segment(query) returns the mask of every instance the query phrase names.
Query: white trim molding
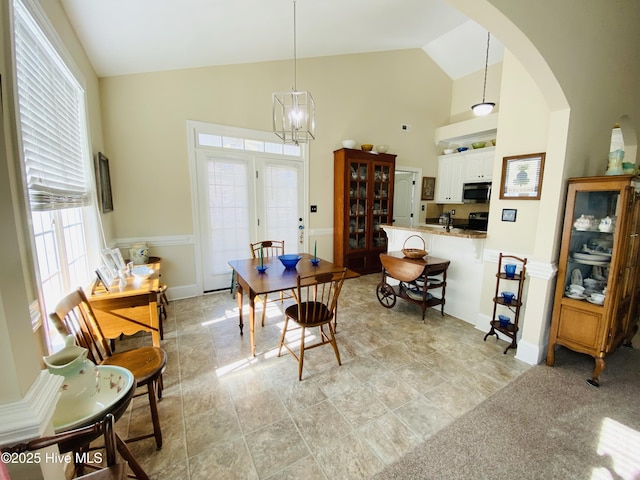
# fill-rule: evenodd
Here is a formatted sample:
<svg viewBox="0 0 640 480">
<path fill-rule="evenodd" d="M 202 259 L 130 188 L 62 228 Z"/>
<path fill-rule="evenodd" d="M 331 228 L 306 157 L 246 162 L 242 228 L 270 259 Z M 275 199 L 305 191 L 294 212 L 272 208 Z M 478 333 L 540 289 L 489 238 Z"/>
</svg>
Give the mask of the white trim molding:
<svg viewBox="0 0 640 480">
<path fill-rule="evenodd" d="M 42 370 L 31 386 L 26 395 L 21 399 L 15 402 L 0 405 L 0 445 L 9 445 L 40 437 L 50 423 L 58 400 L 60 396 L 60 390 L 64 377 L 52 374 L 46 370 Z"/>
<path fill-rule="evenodd" d="M 132 243 L 146 242 L 149 247 L 175 246 L 184 245 L 194 245 L 194 235 L 176 235 L 175 236 L 143 237 L 122 238 L 116 239 L 112 248 L 129 248 Z"/>
<path fill-rule="evenodd" d="M 524 254 L 505 252 L 501 252 L 497 250 L 485 249 L 483 258 L 485 262 L 498 263 L 499 256 L 500 252 L 504 255 L 513 255 L 522 258 L 527 258 L 526 272 L 528 276 L 549 280 L 556 276 L 558 268 L 557 262 L 548 263 L 530 259 L 526 254 Z"/>
</svg>

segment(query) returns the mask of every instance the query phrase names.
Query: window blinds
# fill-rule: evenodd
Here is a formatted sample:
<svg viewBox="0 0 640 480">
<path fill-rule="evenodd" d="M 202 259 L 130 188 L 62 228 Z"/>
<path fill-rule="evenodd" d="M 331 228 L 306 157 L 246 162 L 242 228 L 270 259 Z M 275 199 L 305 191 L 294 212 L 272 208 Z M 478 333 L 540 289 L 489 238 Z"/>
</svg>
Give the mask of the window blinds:
<svg viewBox="0 0 640 480">
<path fill-rule="evenodd" d="M 17 84 L 19 111 L 27 184 L 32 210 L 41 211 L 83 206 L 89 204 L 89 194 L 85 172 L 85 151 L 83 147 L 84 97 L 83 90 L 21 2 L 15 1 L 15 47 Z"/>
</svg>

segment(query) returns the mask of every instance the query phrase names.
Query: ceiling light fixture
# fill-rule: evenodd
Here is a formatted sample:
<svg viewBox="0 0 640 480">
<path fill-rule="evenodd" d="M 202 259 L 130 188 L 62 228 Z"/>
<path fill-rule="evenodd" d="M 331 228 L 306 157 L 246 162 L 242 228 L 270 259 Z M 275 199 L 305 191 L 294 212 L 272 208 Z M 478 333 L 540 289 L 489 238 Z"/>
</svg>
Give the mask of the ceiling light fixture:
<svg viewBox="0 0 640 480">
<path fill-rule="evenodd" d="M 272 93 L 273 132 L 286 144 L 295 144 L 306 143 L 315 138 L 315 103 L 310 92 L 304 91 L 297 91 L 296 24 L 296 0 L 293 1 L 294 72 L 294 79 L 292 91 L 288 92 Z"/>
<path fill-rule="evenodd" d="M 491 113 L 494 107 L 495 107 L 495 103 L 485 101 L 487 75 L 489 54 L 490 32 L 488 32 L 487 43 L 486 56 L 484 76 L 484 82 L 482 102 L 474 105 L 471 107 L 475 115 L 480 116 L 485 116 Z"/>
</svg>

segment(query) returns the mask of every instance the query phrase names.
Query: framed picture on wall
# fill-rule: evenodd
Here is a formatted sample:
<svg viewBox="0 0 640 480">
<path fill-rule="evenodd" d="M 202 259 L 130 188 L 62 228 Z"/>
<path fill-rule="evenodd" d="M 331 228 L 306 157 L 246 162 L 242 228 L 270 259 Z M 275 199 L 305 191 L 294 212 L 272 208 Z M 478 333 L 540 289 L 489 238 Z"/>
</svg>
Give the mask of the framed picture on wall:
<svg viewBox="0 0 640 480">
<path fill-rule="evenodd" d="M 502 171 L 500 193 L 500 199 L 529 200 L 540 200 L 545 157 L 545 153 L 536 153 L 532 154 L 504 157 Z"/>
<path fill-rule="evenodd" d="M 435 177 L 423 177 L 422 181 L 421 200 L 425 201 L 430 200 L 434 200 L 435 182 Z"/>
<path fill-rule="evenodd" d="M 105 213 L 113 211 L 113 204 L 109 166 L 109 160 L 105 155 L 99 152 L 96 159 L 96 170 L 98 197 L 100 200 L 102 212 Z"/>
</svg>

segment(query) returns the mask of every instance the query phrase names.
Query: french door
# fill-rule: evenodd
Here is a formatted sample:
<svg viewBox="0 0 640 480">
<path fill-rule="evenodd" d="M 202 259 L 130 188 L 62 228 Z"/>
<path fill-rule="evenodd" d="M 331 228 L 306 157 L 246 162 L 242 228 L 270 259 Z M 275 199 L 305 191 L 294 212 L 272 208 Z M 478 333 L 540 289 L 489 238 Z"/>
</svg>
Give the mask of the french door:
<svg viewBox="0 0 640 480">
<path fill-rule="evenodd" d="M 203 288 L 204 292 L 229 288 L 231 281 L 231 272 L 228 261 L 251 257 L 249 244 L 261 240 L 284 240 L 286 253 L 295 253 L 304 249 L 303 225 L 304 199 L 304 174 L 302 161 L 268 153 L 238 152 L 198 149 L 196 153 L 197 161 L 198 196 L 200 217 L 200 240 L 202 256 Z"/>
</svg>

